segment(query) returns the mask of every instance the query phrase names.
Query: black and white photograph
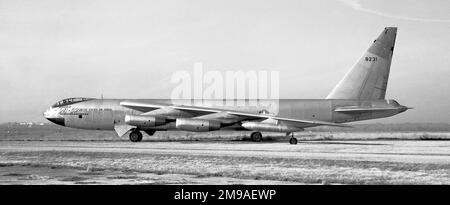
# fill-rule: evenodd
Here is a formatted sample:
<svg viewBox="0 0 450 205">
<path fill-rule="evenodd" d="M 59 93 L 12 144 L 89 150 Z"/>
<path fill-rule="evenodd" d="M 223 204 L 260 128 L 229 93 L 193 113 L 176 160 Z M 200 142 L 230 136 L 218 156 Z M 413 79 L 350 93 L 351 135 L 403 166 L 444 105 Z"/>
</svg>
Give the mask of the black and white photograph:
<svg viewBox="0 0 450 205">
<path fill-rule="evenodd" d="M 94 185 L 133 185 L 171 187 L 166 200 L 205 202 L 213 200 L 255 200 L 264 201 L 285 196 L 276 188 L 291 187 L 310 185 L 337 187 L 344 185 L 450 185 L 450 1 L 440 0 L 204 0 L 0 0 L 0 184 L 5 190 L 16 185 L 45 185 L 65 185 L 71 187 L 99 187 Z M 213 191 L 201 191 L 204 185 L 221 186 Z"/>
</svg>

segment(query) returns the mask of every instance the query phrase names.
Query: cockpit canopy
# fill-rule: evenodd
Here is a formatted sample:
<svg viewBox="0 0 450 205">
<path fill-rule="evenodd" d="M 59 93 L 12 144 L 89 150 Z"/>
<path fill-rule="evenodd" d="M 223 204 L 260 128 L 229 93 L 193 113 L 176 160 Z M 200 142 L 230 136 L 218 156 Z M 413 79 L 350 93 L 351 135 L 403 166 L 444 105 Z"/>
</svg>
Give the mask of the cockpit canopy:
<svg viewBox="0 0 450 205">
<path fill-rule="evenodd" d="M 91 100 L 94 98 L 66 98 L 68 99 L 64 99 L 59 101 L 53 105 L 51 106 L 54 107 L 58 107 L 72 104 L 85 101 Z"/>
</svg>

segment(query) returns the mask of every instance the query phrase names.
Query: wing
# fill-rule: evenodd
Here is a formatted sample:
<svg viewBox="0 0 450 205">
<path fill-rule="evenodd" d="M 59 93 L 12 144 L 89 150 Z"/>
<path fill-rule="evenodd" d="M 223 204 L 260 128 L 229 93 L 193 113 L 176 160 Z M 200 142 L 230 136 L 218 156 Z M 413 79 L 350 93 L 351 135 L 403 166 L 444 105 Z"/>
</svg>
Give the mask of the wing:
<svg viewBox="0 0 450 205">
<path fill-rule="evenodd" d="M 305 127 L 309 126 L 324 125 L 328 126 L 345 127 L 351 127 L 351 126 L 343 124 L 336 123 L 323 121 L 313 120 L 294 119 L 290 118 L 279 117 L 275 116 L 263 115 L 246 113 L 238 112 L 232 112 L 231 110 L 230 114 L 241 116 L 247 116 L 264 119 L 264 120 L 268 119 L 272 119 L 285 122 L 298 123 L 304 124 L 306 125 Z"/>
<path fill-rule="evenodd" d="M 237 112 L 228 110 L 193 106 L 185 106 L 171 105 L 159 104 L 136 102 L 128 101 L 124 101 L 119 104 L 132 109 L 141 110 L 154 110 L 163 108 L 167 109 L 171 109 L 183 111 L 190 113 L 195 113 L 197 119 L 206 119 L 217 120 L 222 122 L 231 123 L 235 123 L 240 121 L 249 120 L 262 120 L 272 119 L 284 122 L 288 122 L 296 124 L 300 127 L 306 127 L 322 125 L 330 126 L 343 127 L 352 127 L 347 125 L 330 122 L 313 120 L 295 119 L 261 114 L 257 114 L 242 112 Z"/>
<path fill-rule="evenodd" d="M 214 109 L 206 108 L 191 106 L 180 106 L 168 104 L 158 103 L 147 103 L 141 102 L 127 101 L 123 101 L 119 103 L 121 104 L 119 105 L 144 112 L 150 112 L 159 109 L 176 110 L 185 111 L 189 111 L 194 114 L 199 115 L 208 114 L 213 113 L 220 112 L 220 109 Z"/>
</svg>

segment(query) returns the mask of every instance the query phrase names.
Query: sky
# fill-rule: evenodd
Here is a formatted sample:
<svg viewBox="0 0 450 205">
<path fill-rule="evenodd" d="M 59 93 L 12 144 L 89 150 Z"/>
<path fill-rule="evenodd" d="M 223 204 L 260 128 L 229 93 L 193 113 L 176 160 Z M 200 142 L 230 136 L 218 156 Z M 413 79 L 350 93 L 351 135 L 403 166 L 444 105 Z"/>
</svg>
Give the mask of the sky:
<svg viewBox="0 0 450 205">
<path fill-rule="evenodd" d="M 251 70 L 275 70 L 279 72 L 280 98 L 317 99 L 324 98 L 358 59 L 386 26 L 398 27 L 396 46 L 392 63 L 386 98 L 396 99 L 399 103 L 416 108 L 393 117 L 369 121 L 376 123 L 435 122 L 450 123 L 450 1 L 444 0 L 379 0 L 375 1 L 361 0 L 179 0 L 124 1 L 109 0 L 0 0 L 0 123 L 14 121 L 46 121 L 42 116 L 43 111 L 58 100 L 70 97 L 123 98 L 170 98 L 170 92 L 176 85 L 169 82 L 173 73 L 181 70 L 192 71 L 195 63 L 202 62 L 204 71 Z"/>
</svg>

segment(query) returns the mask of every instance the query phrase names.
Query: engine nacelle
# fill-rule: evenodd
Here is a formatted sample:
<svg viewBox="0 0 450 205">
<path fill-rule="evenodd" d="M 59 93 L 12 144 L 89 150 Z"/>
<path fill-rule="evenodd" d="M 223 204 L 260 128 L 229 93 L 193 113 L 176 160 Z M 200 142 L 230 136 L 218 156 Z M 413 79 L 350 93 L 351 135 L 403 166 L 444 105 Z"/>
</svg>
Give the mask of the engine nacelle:
<svg viewBox="0 0 450 205">
<path fill-rule="evenodd" d="M 139 115 L 126 115 L 125 118 L 125 123 L 129 125 L 136 126 L 140 128 L 148 128 L 165 124 L 166 122 L 165 118 L 151 116 Z"/>
<path fill-rule="evenodd" d="M 297 127 L 288 125 L 285 125 L 275 124 L 256 122 L 245 122 L 240 125 L 246 129 L 251 130 L 263 131 L 270 132 L 289 132 L 302 131 L 305 129 Z"/>
<path fill-rule="evenodd" d="M 221 123 L 216 121 L 215 121 L 200 119 L 180 118 L 178 118 L 177 120 L 176 118 L 176 123 L 175 127 L 180 130 L 190 131 L 199 132 L 203 132 L 215 130 L 219 130 L 221 127 Z"/>
</svg>

